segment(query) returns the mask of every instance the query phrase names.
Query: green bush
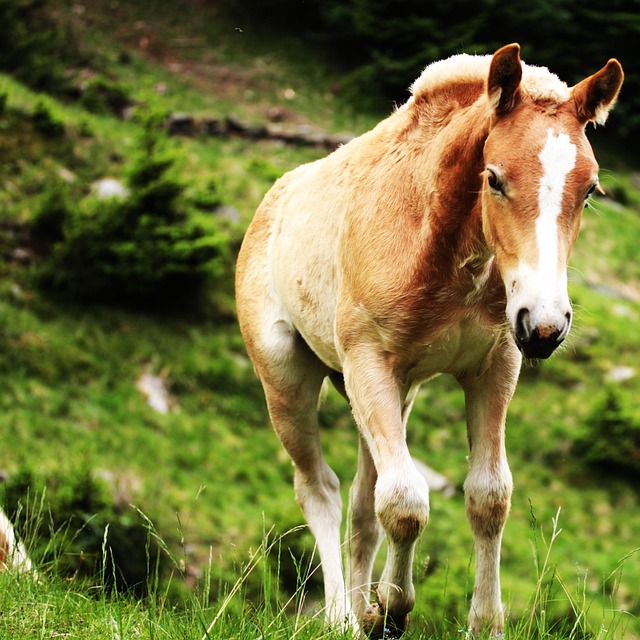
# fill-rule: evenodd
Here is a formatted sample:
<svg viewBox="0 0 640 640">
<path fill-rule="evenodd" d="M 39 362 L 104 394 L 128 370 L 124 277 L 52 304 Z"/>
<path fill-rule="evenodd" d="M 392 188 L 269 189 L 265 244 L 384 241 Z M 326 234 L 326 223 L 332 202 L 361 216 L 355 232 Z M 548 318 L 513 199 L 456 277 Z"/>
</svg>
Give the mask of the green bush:
<svg viewBox="0 0 640 640">
<path fill-rule="evenodd" d="M 102 114 L 110 114 L 121 115 L 125 108 L 133 103 L 125 89 L 119 84 L 108 79 L 103 76 L 97 76 L 87 82 L 83 89 L 80 101 L 84 108 L 93 113 Z"/>
<path fill-rule="evenodd" d="M 66 66 L 78 56 L 74 37 L 65 31 L 56 20 L 50 5 L 46 0 L 0 0 L 0 70 L 10 73 L 23 82 L 39 90 L 63 92 L 67 83 Z"/>
<path fill-rule="evenodd" d="M 635 480 L 640 479 L 640 419 L 633 415 L 621 391 L 610 386 L 602 399 L 591 412 L 586 421 L 586 431 L 574 442 L 574 451 L 591 466 L 611 474 Z"/>
<path fill-rule="evenodd" d="M 37 248 L 47 247 L 62 240 L 64 236 L 64 226 L 66 222 L 72 216 L 73 206 L 71 201 L 67 184 L 59 179 L 54 179 L 51 185 L 46 191 L 32 214 L 30 226 L 31 237 Z"/>
<path fill-rule="evenodd" d="M 147 588 L 148 556 L 157 556 L 157 547 L 150 538 L 147 525 L 133 508 L 118 503 L 107 483 L 82 465 L 59 469 L 44 475 L 26 466 L 11 475 L 1 487 L 2 505 L 20 532 L 25 532 L 30 554 L 38 566 L 49 567 L 60 576 L 100 579 L 100 584 L 122 590 L 133 590 L 142 595 Z"/>
<path fill-rule="evenodd" d="M 41 286 L 77 300 L 86 301 L 144 304 L 168 304 L 195 298 L 222 273 L 227 244 L 226 238 L 213 216 L 197 215 L 185 195 L 188 185 L 178 175 L 176 154 L 167 149 L 162 118 L 158 113 L 144 112 L 141 117 L 139 151 L 128 169 L 127 178 L 129 193 L 123 198 L 101 198 L 90 196 L 65 214 L 62 226 L 62 239 L 54 243 L 50 254 L 40 268 L 39 279 Z M 55 218 L 54 213 L 38 215 L 39 220 Z"/>
<path fill-rule="evenodd" d="M 206 212 L 212 212 L 214 211 L 224 204 L 224 202 L 219 192 L 218 187 L 215 181 L 209 180 L 205 185 L 195 190 L 191 198 L 194 207 L 199 210 Z"/>
<path fill-rule="evenodd" d="M 62 136 L 64 133 L 64 125 L 60 119 L 53 113 L 51 107 L 43 100 L 39 100 L 36 105 L 32 118 L 35 129 L 45 137 L 53 138 Z"/>
</svg>

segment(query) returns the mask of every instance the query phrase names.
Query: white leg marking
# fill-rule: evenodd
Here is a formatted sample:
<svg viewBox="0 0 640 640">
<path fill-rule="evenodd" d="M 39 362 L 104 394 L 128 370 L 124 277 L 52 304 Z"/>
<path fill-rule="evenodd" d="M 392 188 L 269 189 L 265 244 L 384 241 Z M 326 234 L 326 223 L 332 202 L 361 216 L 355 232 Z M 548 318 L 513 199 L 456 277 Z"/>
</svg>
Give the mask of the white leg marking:
<svg viewBox="0 0 640 640">
<path fill-rule="evenodd" d="M 325 616 L 328 623 L 340 629 L 357 629 L 357 623 L 352 611 L 345 589 L 342 566 L 342 557 L 340 541 L 340 526 L 342 511 L 338 477 L 323 461 L 322 466 L 315 477 L 305 476 L 297 467 L 294 480 L 296 496 L 317 543 L 320 556 L 324 581 L 326 607 Z"/>
</svg>

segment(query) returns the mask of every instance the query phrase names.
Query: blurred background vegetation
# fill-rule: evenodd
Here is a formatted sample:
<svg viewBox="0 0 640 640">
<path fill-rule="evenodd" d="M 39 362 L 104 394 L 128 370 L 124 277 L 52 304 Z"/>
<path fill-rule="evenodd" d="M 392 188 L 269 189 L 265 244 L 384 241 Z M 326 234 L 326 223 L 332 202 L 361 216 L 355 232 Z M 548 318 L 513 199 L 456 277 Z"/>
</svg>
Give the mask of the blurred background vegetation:
<svg viewBox="0 0 640 640">
<path fill-rule="evenodd" d="M 597 71 L 609 57 L 617 57 L 625 68 L 627 76 L 621 105 L 612 117 L 612 127 L 623 135 L 637 131 L 640 126 L 640 69 L 635 43 L 640 34 L 640 4 L 635 0 L 618 0 L 605 4 L 596 0 L 526 0 L 516 3 L 506 3 L 495 0 L 400 0 L 348 0 L 344 1 L 296 0 L 276 0 L 267 4 L 256 0 L 224 0 L 244 29 L 265 33 L 281 30 L 303 37 L 345 72 L 343 83 L 357 102 L 365 101 L 371 107 L 385 99 L 401 103 L 406 100 L 408 83 L 417 76 L 427 63 L 458 53 L 491 53 L 508 42 L 522 43 L 524 59 L 530 63 L 549 67 L 570 85 L 580 81 L 587 73 Z"/>
<path fill-rule="evenodd" d="M 518 617 L 528 601 L 552 518 L 562 508 L 554 571 L 579 594 L 554 593 L 550 619 L 570 619 L 578 597 L 585 602 L 584 638 L 609 624 L 614 612 L 623 610 L 627 637 L 640 637 L 637 480 L 640 476 L 640 362 L 639 159 L 634 144 L 640 125 L 637 42 L 640 29 L 640 1 L 585 2 L 530 0 L 521 3 L 358 0 L 339 2 L 307 0 L 245 1 L 0 0 L 0 351 L 0 504 L 16 522 L 42 572 L 93 582 L 105 573 L 106 556 L 117 566 L 109 585 L 149 598 L 149 571 L 154 562 L 172 603 L 185 603 L 212 559 L 211 603 L 220 602 L 247 556 L 273 525 L 280 534 L 303 522 L 291 488 L 292 469 L 269 425 L 261 390 L 246 356 L 235 322 L 232 281 L 235 257 L 244 230 L 266 190 L 284 171 L 328 153 L 325 147 L 264 138 L 265 125 L 289 128 L 299 141 L 360 134 L 408 97 L 407 88 L 427 63 L 457 52 L 488 53 L 507 42 L 520 41 L 526 62 L 548 66 L 570 84 L 594 72 L 613 56 L 622 61 L 627 78 L 618 104 L 605 128 L 589 131 L 602 167 L 601 181 L 608 193 L 586 211 L 569 278 L 577 318 L 567 348 L 547 362 L 526 367 L 508 418 L 508 446 L 516 487 L 503 553 L 503 582 L 511 616 Z M 418 595 L 414 623 L 426 633 L 436 619 L 463 620 L 470 594 L 472 538 L 466 523 L 461 487 L 467 470 L 463 398 L 453 383 L 444 377 L 426 386 L 415 406 L 408 437 L 413 454 L 447 476 L 458 491 L 450 498 L 434 493 L 430 528 L 420 543 L 416 573 Z M 267 574 L 289 595 L 299 583 L 299 568 L 313 556 L 313 539 L 304 528 L 286 536 L 286 547 L 246 584 L 242 607 L 274 596 L 264 587 Z M 331 391 L 323 409 L 324 448 L 346 491 L 355 469 L 356 436 L 347 405 Z M 144 380 L 151 380 L 166 393 L 164 409 L 148 405 Z M 312 603 L 320 594 L 316 573 L 309 580 Z M 176 135 L 175 122 L 191 122 L 186 135 Z"/>
</svg>

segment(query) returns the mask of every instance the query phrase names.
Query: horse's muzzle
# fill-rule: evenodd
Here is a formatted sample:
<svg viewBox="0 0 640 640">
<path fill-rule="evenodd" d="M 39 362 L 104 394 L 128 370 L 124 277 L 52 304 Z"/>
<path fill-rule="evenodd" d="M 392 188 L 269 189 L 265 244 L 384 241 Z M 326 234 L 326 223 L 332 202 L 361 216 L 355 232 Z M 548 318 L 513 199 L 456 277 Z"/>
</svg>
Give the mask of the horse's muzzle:
<svg viewBox="0 0 640 640">
<path fill-rule="evenodd" d="M 518 312 L 514 335 L 516 343 L 523 355 L 528 358 L 547 359 L 566 338 L 571 324 L 571 312 L 566 313 L 561 321 L 552 324 L 548 323 L 540 326 L 532 326 L 531 315 L 528 309 L 524 308 Z"/>
</svg>

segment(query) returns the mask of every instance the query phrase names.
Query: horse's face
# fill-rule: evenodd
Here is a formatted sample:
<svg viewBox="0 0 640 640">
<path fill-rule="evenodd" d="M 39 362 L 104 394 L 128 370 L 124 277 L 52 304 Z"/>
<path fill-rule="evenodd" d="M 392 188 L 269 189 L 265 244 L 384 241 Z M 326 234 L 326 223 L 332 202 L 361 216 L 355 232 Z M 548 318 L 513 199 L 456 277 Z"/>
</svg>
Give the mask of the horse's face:
<svg viewBox="0 0 640 640">
<path fill-rule="evenodd" d="M 577 237 L 583 208 L 598 182 L 598 167 L 581 126 L 575 118 L 559 118 L 543 114 L 527 113 L 533 109 L 522 107 L 497 123 L 485 144 L 485 167 L 483 205 L 485 234 L 494 252 L 505 286 L 507 298 L 506 313 L 516 342 L 526 357 L 547 358 L 567 335 L 571 324 L 571 307 L 567 290 L 567 265 L 571 249 Z"/>
<path fill-rule="evenodd" d="M 526 357 L 548 358 L 567 335 L 571 324 L 571 307 L 567 290 L 567 265 L 572 246 L 577 238 L 582 211 L 587 199 L 598 185 L 598 166 L 584 132 L 586 121 L 602 118 L 602 105 L 612 105 L 622 80 L 622 71 L 617 61 L 572 89 L 566 102 L 542 107 L 520 93 L 521 68 L 518 56 L 510 52 L 510 59 L 495 60 L 505 48 L 495 54 L 488 85 L 489 93 L 498 86 L 501 90 L 494 100 L 495 108 L 494 124 L 485 143 L 484 155 L 485 165 L 482 198 L 484 235 L 494 254 L 502 276 L 507 296 L 506 315 L 517 345 Z M 609 66 L 614 79 L 599 77 Z M 591 100 L 588 114 L 581 113 L 585 100 Z M 603 84 L 610 90 L 603 93 Z"/>
</svg>

